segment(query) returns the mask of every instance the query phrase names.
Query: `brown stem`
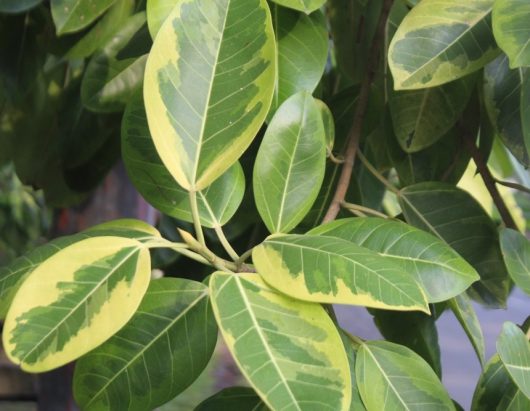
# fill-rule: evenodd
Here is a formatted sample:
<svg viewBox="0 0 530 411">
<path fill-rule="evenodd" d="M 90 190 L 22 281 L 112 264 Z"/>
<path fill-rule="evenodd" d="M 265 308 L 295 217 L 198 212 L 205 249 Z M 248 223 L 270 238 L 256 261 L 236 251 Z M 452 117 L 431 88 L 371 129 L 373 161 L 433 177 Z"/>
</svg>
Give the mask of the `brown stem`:
<svg viewBox="0 0 530 411">
<path fill-rule="evenodd" d="M 488 191 L 506 227 L 518 230 L 517 226 L 501 195 L 496 186 L 496 180 L 491 173 L 480 151 L 477 147 L 473 135 L 469 133 L 465 133 L 464 138 L 464 142 L 474 161 Z"/>
<path fill-rule="evenodd" d="M 383 43 L 386 24 L 388 16 L 393 0 L 385 0 L 383 6 L 379 19 L 376 33 L 373 40 L 370 55 L 368 56 L 367 67 L 362 81 L 357 105 L 355 111 L 352 126 L 349 132 L 347 140 L 347 146 L 344 155 L 344 161 L 335 193 L 331 203 L 323 220 L 323 223 L 334 220 L 340 211 L 341 204 L 344 200 L 352 175 L 355 157 L 361 136 L 364 119 L 367 108 L 370 90 L 379 61 L 379 53 Z"/>
</svg>

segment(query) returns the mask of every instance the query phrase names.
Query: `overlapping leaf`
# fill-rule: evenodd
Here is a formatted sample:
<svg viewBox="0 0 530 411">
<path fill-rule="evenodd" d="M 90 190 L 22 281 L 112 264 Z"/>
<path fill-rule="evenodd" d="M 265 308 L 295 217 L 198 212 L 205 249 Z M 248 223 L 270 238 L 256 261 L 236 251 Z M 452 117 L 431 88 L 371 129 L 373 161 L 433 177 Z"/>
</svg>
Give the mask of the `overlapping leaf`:
<svg viewBox="0 0 530 411">
<path fill-rule="evenodd" d="M 338 332 L 330 318 L 321 306 L 294 300 L 271 289 L 256 275 L 245 274 L 237 275 L 217 272 L 211 277 L 210 286 L 213 309 L 223 336 L 240 369 L 267 405 L 273 409 L 311 409 L 341 411 L 349 410 L 351 394 L 351 384 L 347 358 Z"/>
<path fill-rule="evenodd" d="M 352 340 L 350 335 L 344 330 L 340 330 L 340 334 L 342 339 L 347 356 L 351 379 L 352 390 L 350 407 L 349 410 L 352 411 L 366 411 L 366 410 L 360 396 L 358 385 L 356 378 L 355 368 L 358 346 L 359 345 L 354 344 Z"/>
<path fill-rule="evenodd" d="M 84 410 L 123 410 L 125 406 L 130 410 L 151 410 L 171 399 L 181 392 L 197 378 L 206 366 L 213 352 L 217 338 L 217 327 L 210 306 L 207 287 L 200 283 L 182 279 L 165 278 L 152 281 L 136 313 L 126 325 L 106 342 L 79 360 L 76 365 L 74 380 L 74 392 L 77 403 Z"/>
<path fill-rule="evenodd" d="M 78 31 L 89 25 L 109 8 L 116 0 L 51 0 L 51 11 L 58 35 Z"/>
<path fill-rule="evenodd" d="M 356 366 L 357 380 L 362 399 L 368 411 L 401 410 L 455 410 L 452 402 L 442 384 L 434 372 L 425 361 L 411 350 L 403 346 L 383 341 L 369 341 L 362 344 L 358 351 Z"/>
<path fill-rule="evenodd" d="M 348 304 L 405 311 L 416 310 L 429 312 L 425 294 L 414 276 L 379 254 L 349 241 L 334 237 L 310 235 L 284 235 L 270 237 L 253 250 L 253 260 L 259 273 L 270 285 L 284 293 L 298 299 L 324 303 Z"/>
<path fill-rule="evenodd" d="M 320 190 L 325 170 L 326 147 L 322 117 L 313 97 L 307 92 L 300 92 L 283 103 L 276 113 L 267 130 L 257 155 L 253 175 L 253 183 L 256 205 L 262 218 L 270 232 L 289 232 L 300 223 L 313 204 Z"/>
<path fill-rule="evenodd" d="M 478 70 L 498 55 L 499 51 L 496 45 L 490 24 L 493 0 L 475 0 L 471 2 L 463 2 L 459 0 L 424 0 L 417 5 L 405 18 L 392 39 L 389 50 L 389 63 L 393 76 L 396 89 L 414 89 L 431 87 L 452 81 Z"/>
<path fill-rule="evenodd" d="M 157 151 L 168 170 L 184 189 L 196 191 L 206 188 L 235 162 L 249 145 L 261 126 L 270 107 L 275 79 L 275 43 L 270 12 L 265 0 L 185 0 L 178 3 L 160 29 L 148 58 L 144 82 L 145 103 L 148 120 Z"/>
<path fill-rule="evenodd" d="M 530 344 L 529 339 L 518 326 L 510 322 L 506 322 L 498 339 L 496 344 L 498 352 L 503 364 L 514 382 L 526 397 L 530 398 Z"/>
<path fill-rule="evenodd" d="M 7 356 L 26 371 L 41 372 L 55 368 L 74 360 L 101 344 L 122 327 L 134 314 L 147 288 L 150 277 L 150 258 L 148 249 L 136 240 L 118 237 L 107 236 L 89 238 L 75 243 L 55 254 L 37 267 L 19 289 L 6 317 L 3 333 L 3 343 Z"/>
<path fill-rule="evenodd" d="M 0 0 L 0 13 L 20 13 L 30 9 L 41 3 L 42 0 Z"/>
<path fill-rule="evenodd" d="M 231 411 L 235 410 L 242 411 L 266 411 L 268 408 L 252 388 L 246 387 L 230 387 L 224 389 L 200 403 L 193 411 Z"/>
<path fill-rule="evenodd" d="M 387 220 L 379 218 L 349 218 L 334 221 L 311 230 L 308 234 L 322 235 L 340 238 L 376 252 L 385 258 L 401 270 L 415 276 L 416 280 L 421 284 L 429 302 L 437 302 L 446 300 L 459 294 L 469 287 L 473 282 L 478 280 L 479 276 L 469 264 L 444 242 L 434 236 L 416 228 L 400 222 Z"/>
<path fill-rule="evenodd" d="M 271 0 L 275 3 L 285 7 L 304 12 L 308 14 L 316 10 L 325 4 L 325 0 Z"/>
<path fill-rule="evenodd" d="M 399 201 L 406 219 L 408 223 L 424 230 L 430 232 L 446 242 L 477 270 L 481 278 L 480 282 L 473 284 L 473 296 L 488 304 L 498 306 L 504 305 L 508 294 L 509 278 L 502 258 L 496 226 L 481 206 L 466 192 L 449 184 L 437 183 L 421 183 L 401 189 Z"/>
<path fill-rule="evenodd" d="M 471 407 L 471 411 L 495 411 L 505 393 L 510 391 L 514 384 L 511 380 L 498 355 L 499 354 L 495 354 L 484 367 L 474 392 Z"/>
<path fill-rule="evenodd" d="M 162 0 L 148 0 L 146 6 L 147 20 L 150 34 L 154 40 L 162 25 L 166 19 L 170 14 L 172 10 L 177 4 L 179 0 L 172 1 Z"/>
<path fill-rule="evenodd" d="M 530 66 L 530 26 L 528 23 L 530 20 L 530 3 L 525 0 L 495 0 L 493 9 L 492 18 L 493 31 L 497 42 L 500 48 L 508 55 L 510 62 L 510 67 L 515 68 L 525 66 Z"/>
<path fill-rule="evenodd" d="M 333 114 L 328 106 L 321 100 L 315 99 L 316 103 L 321 115 L 324 127 L 325 138 L 326 142 L 326 149 L 328 154 L 332 152 L 334 146 L 335 140 L 335 125 L 334 121 Z"/>
<path fill-rule="evenodd" d="M 313 93 L 323 74 L 328 54 L 328 35 L 324 15 L 318 10 L 309 15 L 271 4 L 271 11 L 277 44 L 277 82 L 269 115 L 269 119 L 286 99 L 292 95 L 305 90 Z"/>
<path fill-rule="evenodd" d="M 508 271 L 515 284 L 528 294 L 530 294 L 530 244 L 527 238 L 517 231 L 505 228 L 501 230 L 500 234 L 501 248 Z"/>
<path fill-rule="evenodd" d="M 525 166 L 530 165 L 530 161 L 528 153 L 530 149 L 530 68 L 521 68 L 510 70 L 507 55 L 502 55 L 486 66 L 484 73 L 485 78 L 484 87 L 484 98 L 487 110 L 495 129 L 504 143 L 515 157 Z"/>
<path fill-rule="evenodd" d="M 161 161 L 150 135 L 141 93 L 136 93 L 126 108 L 122 124 L 122 156 L 129 175 L 135 186 L 146 200 L 160 211 L 173 217 L 189 222 L 193 222 L 190 205 L 189 193 L 180 187 Z M 197 193 L 198 207 L 201 224 L 206 227 L 222 226 L 232 218 L 242 201 L 245 189 L 245 180 L 242 168 L 239 161 L 205 189 Z"/>
</svg>

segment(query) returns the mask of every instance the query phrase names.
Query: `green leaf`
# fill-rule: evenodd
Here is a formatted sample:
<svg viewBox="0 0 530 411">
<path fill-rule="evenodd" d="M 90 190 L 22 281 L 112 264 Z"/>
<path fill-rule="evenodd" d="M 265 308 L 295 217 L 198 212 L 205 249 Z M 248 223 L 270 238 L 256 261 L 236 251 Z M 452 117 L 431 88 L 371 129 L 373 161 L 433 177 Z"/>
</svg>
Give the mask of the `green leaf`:
<svg viewBox="0 0 530 411">
<path fill-rule="evenodd" d="M 495 306 L 504 306 L 509 290 L 509 279 L 502 258 L 496 226 L 484 210 L 470 194 L 452 185 L 440 183 L 421 183 L 404 188 L 400 191 L 399 202 L 408 223 L 433 234 L 446 242 L 469 263 L 475 268 L 481 277 L 481 281 L 472 285 L 473 296 L 487 304 Z"/>
<path fill-rule="evenodd" d="M 169 1 L 167 0 L 148 0 L 146 6 L 147 19 L 149 31 L 151 36 L 154 40 L 162 25 L 167 18 L 180 0 Z"/>
<path fill-rule="evenodd" d="M 530 409 L 530 398 L 526 397 L 520 390 L 513 386 L 512 390 L 505 392 L 498 406 L 498 410 L 507 411 L 526 411 Z"/>
<path fill-rule="evenodd" d="M 369 341 L 362 344 L 358 351 L 356 367 L 357 380 L 362 399 L 368 411 L 405 410 L 454 410 L 453 404 L 442 384 L 434 372 L 422 358 L 411 350 L 405 347 L 385 341 Z"/>
<path fill-rule="evenodd" d="M 108 9 L 116 0 L 51 0 L 51 10 L 57 33 L 59 35 L 78 31 L 89 25 Z"/>
<path fill-rule="evenodd" d="M 122 123 L 122 155 L 127 171 L 132 182 L 146 200 L 156 208 L 166 214 L 176 218 L 189 222 L 193 221 L 190 205 L 189 193 L 178 185 L 173 177 L 163 164 L 157 152 L 149 131 L 143 100 L 142 92 L 138 92 L 133 96 L 126 109 Z M 226 224 L 234 215 L 242 201 L 245 189 L 245 179 L 241 164 L 237 162 L 207 188 L 197 193 L 198 206 L 200 219 L 202 225 L 210 228 Z"/>
<path fill-rule="evenodd" d="M 507 56 L 502 55 L 485 67 L 484 74 L 485 78 L 484 85 L 484 98 L 487 110 L 495 129 L 504 143 L 519 162 L 526 166 L 530 165 L 529 153 L 530 147 L 530 68 L 520 68 L 510 71 Z"/>
<path fill-rule="evenodd" d="M 342 339 L 347 356 L 350 373 L 351 382 L 352 388 L 351 401 L 349 411 L 367 411 L 361 399 L 359 391 L 358 384 L 356 380 L 355 368 L 358 346 L 359 345 L 354 344 L 351 336 L 344 330 L 339 330 Z"/>
<path fill-rule="evenodd" d="M 56 368 L 76 359 L 101 344 L 127 323 L 136 310 L 147 288 L 150 277 L 150 259 L 148 249 L 136 240 L 110 236 L 89 238 L 70 245 L 47 259 L 35 269 L 17 292 L 6 318 L 3 333 L 3 343 L 7 356 L 26 371 L 41 372 Z"/>
<path fill-rule="evenodd" d="M 323 121 L 314 99 L 308 92 L 301 92 L 287 99 L 275 114 L 266 132 L 256 157 L 253 175 L 253 184 L 256 206 L 262 218 L 270 232 L 289 232 L 300 223 L 310 209 L 319 193 L 324 176 L 325 168 L 326 148 Z"/>
<path fill-rule="evenodd" d="M 271 10 L 277 45 L 277 82 L 271 107 L 268 117 L 270 118 L 281 105 L 286 100 L 292 95 L 302 91 L 313 92 L 322 77 L 327 60 L 329 44 L 325 18 L 322 12 L 318 10 L 309 15 L 286 8 L 271 4 Z"/>
<path fill-rule="evenodd" d="M 375 252 L 345 240 L 333 237 L 309 235 L 285 235 L 270 237 L 252 251 L 253 261 L 259 274 L 272 286 L 282 292 L 295 298 L 314 302 L 359 305 L 368 307 L 389 309 L 405 311 L 418 310 L 429 313 L 425 295 L 413 275 L 408 273 L 391 261 Z"/>
<path fill-rule="evenodd" d="M 0 0 L 0 13 L 21 13 L 26 11 L 34 7 L 43 1 L 41 0 Z"/>
<path fill-rule="evenodd" d="M 91 28 L 89 32 L 68 51 L 66 56 L 71 59 L 79 59 L 87 57 L 91 55 L 97 50 L 103 47 L 113 37 L 114 33 L 124 25 L 133 13 L 135 9 L 135 0 L 117 0 L 104 16 Z"/>
<path fill-rule="evenodd" d="M 436 142 L 454 126 L 468 102 L 477 76 L 467 76 L 461 79 L 436 87 L 410 91 L 395 91 L 391 94 L 390 103 L 390 111 L 395 134 L 400 145 L 406 152 L 413 153 L 430 146 Z"/>
<path fill-rule="evenodd" d="M 120 55 L 132 41 L 140 43 L 139 35 L 145 23 L 145 13 L 139 13 L 130 18 L 126 24 L 119 30 L 105 46 L 102 51 L 93 57 L 87 67 L 81 85 L 81 98 L 84 106 L 93 111 L 100 112 L 106 112 L 121 111 L 134 93 L 141 87 L 147 55 L 139 56 L 129 56 L 122 58 Z M 142 51 L 147 52 L 149 47 Z"/>
<path fill-rule="evenodd" d="M 392 72 L 396 89 L 415 89 L 431 87 L 452 81 L 478 70 L 497 56 L 499 52 L 490 25 L 493 0 L 475 0 L 471 2 L 463 2 L 459 0 L 423 0 L 405 17 L 394 36 L 389 48 L 389 65 Z"/>
<path fill-rule="evenodd" d="M 320 305 L 296 301 L 269 288 L 257 275 L 247 274 L 238 275 L 217 272 L 211 277 L 210 284 L 212 303 L 216 318 L 228 347 L 240 369 L 266 404 L 272 409 L 311 409 L 348 410 L 350 405 L 351 385 L 347 359 L 340 336 L 331 319 Z"/>
<path fill-rule="evenodd" d="M 199 404 L 194 410 L 195 411 L 265 411 L 269 408 L 262 402 L 260 398 L 252 388 L 246 387 L 230 387 L 222 390 Z"/>
<path fill-rule="evenodd" d="M 296 10 L 309 14 L 313 12 L 324 5 L 325 0 L 272 0 L 272 2 L 278 4 L 282 6 Z"/>
<path fill-rule="evenodd" d="M 500 48 L 508 55 L 510 62 L 510 67 L 515 68 L 525 66 L 530 66 L 530 26 L 528 23 L 530 20 L 530 3 L 525 0 L 495 0 L 493 8 L 492 17 L 493 32 L 496 40 Z"/>
<path fill-rule="evenodd" d="M 144 84 L 145 103 L 148 120 L 157 151 L 166 167 L 184 189 L 198 191 L 208 186 L 237 160 L 252 141 L 261 126 L 270 107 L 275 78 L 275 44 L 270 13 L 265 0 L 183 0 L 177 4 L 161 28 L 155 40 L 147 62 Z"/>
<path fill-rule="evenodd" d="M 529 295 L 530 293 L 530 244 L 527 238 L 516 230 L 504 228 L 500 232 L 500 236 L 501 248 L 505 263 L 509 273 L 516 285 Z"/>
<path fill-rule="evenodd" d="M 474 349 L 481 365 L 484 365 L 485 359 L 485 342 L 481 326 L 475 311 L 469 297 L 464 292 L 449 301 L 449 305 L 454 314 L 464 330 Z"/>
<path fill-rule="evenodd" d="M 401 222 L 369 217 L 371 218 L 356 218 L 340 219 L 313 229 L 308 234 L 329 236 L 343 239 L 378 253 L 400 270 L 411 274 L 421 285 L 426 294 L 428 302 L 440 302 L 455 296 L 466 290 L 473 282 L 479 280 L 479 276 L 473 268 L 449 246 L 435 236 Z"/>
<path fill-rule="evenodd" d="M 141 241 L 152 239 L 154 237 L 160 237 L 160 233 L 150 225 L 138 220 L 126 219 L 122 219 L 98 225 L 78 234 L 58 238 L 34 249 L 18 258 L 5 267 L 0 267 L 0 319 L 4 318 L 18 289 L 28 275 L 43 262 L 66 247 L 83 239 L 96 236 L 116 236 L 135 239 Z"/>
<path fill-rule="evenodd" d="M 521 391 L 530 399 L 530 343 L 528 338 L 518 326 L 510 322 L 505 322 L 501 333 L 497 341 L 496 347 L 503 364 L 506 368 L 512 379 Z"/>
<path fill-rule="evenodd" d="M 475 389 L 471 406 L 471 411 L 495 411 L 505 393 L 511 391 L 514 385 L 501 361 L 499 356 L 496 353 L 487 363 L 484 368 Z"/>
<path fill-rule="evenodd" d="M 315 101 L 322 117 L 324 128 L 325 137 L 327 153 L 331 153 L 333 149 L 335 140 L 335 125 L 333 115 L 329 107 L 322 101 L 316 98 Z"/>
<path fill-rule="evenodd" d="M 74 379 L 74 394 L 78 405 L 84 410 L 122 410 L 126 403 L 129 410 L 151 410 L 168 401 L 188 387 L 201 373 L 206 366 L 214 350 L 217 338 L 217 328 L 209 302 L 208 289 L 205 285 L 194 281 L 172 278 L 163 278 L 151 282 L 138 310 L 128 323 L 105 343 L 81 358 L 76 365 Z"/>
</svg>

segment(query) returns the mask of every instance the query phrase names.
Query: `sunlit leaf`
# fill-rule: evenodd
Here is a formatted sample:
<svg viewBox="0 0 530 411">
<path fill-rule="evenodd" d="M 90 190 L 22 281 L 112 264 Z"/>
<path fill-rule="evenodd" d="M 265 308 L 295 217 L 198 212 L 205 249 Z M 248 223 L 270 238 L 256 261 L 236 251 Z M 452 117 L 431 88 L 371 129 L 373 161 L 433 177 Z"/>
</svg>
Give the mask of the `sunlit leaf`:
<svg viewBox="0 0 530 411">
<path fill-rule="evenodd" d="M 273 409 L 291 408 L 296 410 L 309 409 L 349 410 L 351 391 L 351 384 L 347 358 L 338 332 L 330 318 L 320 305 L 296 301 L 271 289 L 256 275 L 247 274 L 237 275 L 218 272 L 211 277 L 210 286 L 213 309 L 223 336 L 240 369 L 266 404 Z"/>
<path fill-rule="evenodd" d="M 504 323 L 502 331 L 497 341 L 497 350 L 504 366 L 519 389 L 530 399 L 530 343 L 528 338 L 518 326 L 510 322 Z"/>
<path fill-rule="evenodd" d="M 528 22 L 530 21 L 530 3 L 525 0 L 495 0 L 493 9 L 492 18 L 493 31 L 497 42 L 499 46 L 508 56 L 510 60 L 510 67 L 513 68 L 525 66 L 530 66 L 530 26 Z"/>
<path fill-rule="evenodd" d="M 150 34 L 153 39 L 155 38 L 161 27 L 164 22 L 170 14 L 172 10 L 177 4 L 181 0 L 175 0 L 171 1 L 165 0 L 148 0 L 146 5 L 147 19 Z"/>
<path fill-rule="evenodd" d="M 78 31 L 89 25 L 108 9 L 116 0 L 51 0 L 51 10 L 56 29 L 58 35 Z"/>
</svg>

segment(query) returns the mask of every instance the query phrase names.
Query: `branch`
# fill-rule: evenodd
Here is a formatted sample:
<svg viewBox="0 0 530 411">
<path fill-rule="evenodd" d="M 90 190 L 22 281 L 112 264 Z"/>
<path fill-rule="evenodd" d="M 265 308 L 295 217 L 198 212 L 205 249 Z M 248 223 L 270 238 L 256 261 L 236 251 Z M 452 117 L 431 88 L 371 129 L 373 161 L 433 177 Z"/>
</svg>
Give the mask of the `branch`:
<svg viewBox="0 0 530 411">
<path fill-rule="evenodd" d="M 478 172 L 481 176 L 490 195 L 497 208 L 502 220 L 506 227 L 518 230 L 518 228 L 499 191 L 496 185 L 496 180 L 491 173 L 480 151 L 477 147 L 473 135 L 469 133 L 465 133 L 463 139 L 467 149 L 471 155 L 477 167 Z"/>
<path fill-rule="evenodd" d="M 347 144 L 344 156 L 344 162 L 341 173 L 334 196 L 325 216 L 322 223 L 334 220 L 340 211 L 341 204 L 344 200 L 351 180 L 356 153 L 360 141 L 365 114 L 367 109 L 370 90 L 379 61 L 379 53 L 384 41 L 384 36 L 387 19 L 393 0 L 384 0 L 383 7 L 379 19 L 377 29 L 372 43 L 371 52 L 368 58 L 366 71 L 361 86 L 357 105 L 355 111 L 352 125 L 347 138 Z"/>
</svg>

